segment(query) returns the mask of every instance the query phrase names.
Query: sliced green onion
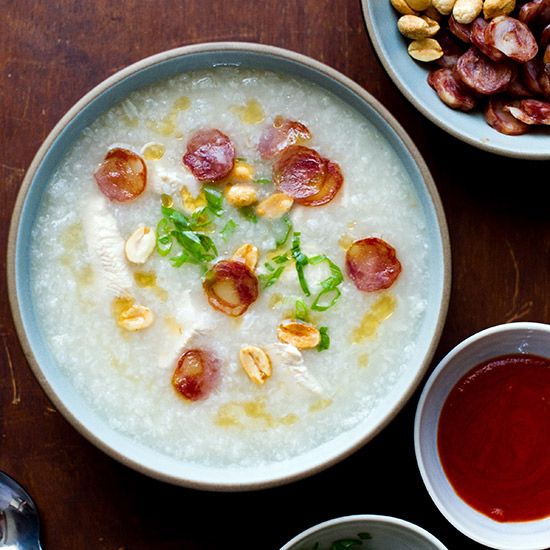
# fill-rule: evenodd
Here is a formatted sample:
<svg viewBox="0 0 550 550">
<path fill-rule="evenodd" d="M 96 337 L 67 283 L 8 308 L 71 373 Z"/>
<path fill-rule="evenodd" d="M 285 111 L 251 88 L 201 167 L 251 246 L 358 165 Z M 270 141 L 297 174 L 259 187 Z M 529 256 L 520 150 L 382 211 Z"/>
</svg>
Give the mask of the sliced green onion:
<svg viewBox="0 0 550 550">
<path fill-rule="evenodd" d="M 258 276 L 262 286 L 264 289 L 269 287 L 273 285 L 280 277 L 285 270 L 285 266 L 280 266 L 280 267 L 267 274 L 261 274 Z"/>
<path fill-rule="evenodd" d="M 207 202 L 208 208 L 213 214 L 219 217 L 224 213 L 223 204 L 223 196 L 222 192 L 218 189 L 214 187 L 205 185 L 203 187 L 203 191 Z"/>
<path fill-rule="evenodd" d="M 297 273 L 300 286 L 305 295 L 309 297 L 311 294 L 307 282 L 305 278 L 304 268 L 308 263 L 308 259 L 306 255 L 301 251 L 300 246 L 300 232 L 294 232 L 292 241 L 291 252 L 293 257 L 295 261 L 295 265 Z"/>
<path fill-rule="evenodd" d="M 318 345 L 317 346 L 317 350 L 320 352 L 326 350 L 330 348 L 330 338 L 328 332 L 328 328 L 327 326 L 323 326 L 319 328 L 320 336 L 320 341 Z"/>
<path fill-rule="evenodd" d="M 227 242 L 229 239 L 237 229 L 238 225 L 234 220 L 230 219 L 229 219 L 223 228 L 220 233 L 223 240 Z"/>
<path fill-rule="evenodd" d="M 239 208 L 239 212 L 242 217 L 249 221 L 253 223 L 257 223 L 258 220 L 254 207 L 250 206 L 246 206 L 246 207 Z"/>
<path fill-rule="evenodd" d="M 267 184 L 271 184 L 271 180 L 266 178 L 262 178 L 254 180 L 255 183 L 264 185 Z"/>
<path fill-rule="evenodd" d="M 337 287 L 333 288 L 327 288 L 322 290 L 317 296 L 311 305 L 311 309 L 317 311 L 325 311 L 334 306 L 337 301 L 341 295 L 341 291 Z"/>
<path fill-rule="evenodd" d="M 297 319 L 308 322 L 309 318 L 309 312 L 306 304 L 302 299 L 298 299 L 296 300 L 295 311 L 295 315 Z"/>
<path fill-rule="evenodd" d="M 166 218 L 162 218 L 159 222 L 157 226 L 156 233 L 156 244 L 157 252 L 162 256 L 168 255 L 172 248 L 173 243 L 172 238 L 170 231 L 170 222 Z"/>
<path fill-rule="evenodd" d="M 275 244 L 277 249 L 278 248 L 282 247 L 288 240 L 293 228 L 293 224 L 288 215 L 286 215 L 281 218 L 279 228 L 281 228 L 277 230 L 276 240 Z"/>
</svg>

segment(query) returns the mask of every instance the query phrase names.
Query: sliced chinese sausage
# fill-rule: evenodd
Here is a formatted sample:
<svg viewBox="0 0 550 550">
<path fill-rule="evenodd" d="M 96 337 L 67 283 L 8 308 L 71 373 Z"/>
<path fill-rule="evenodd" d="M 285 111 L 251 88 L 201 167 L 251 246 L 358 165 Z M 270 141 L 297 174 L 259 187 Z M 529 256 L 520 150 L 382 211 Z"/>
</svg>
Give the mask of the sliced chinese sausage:
<svg viewBox="0 0 550 550">
<path fill-rule="evenodd" d="M 550 41 L 550 24 L 548 24 L 548 26 L 547 24 L 541 33 L 540 40 L 540 42 L 541 46 L 545 47 Z"/>
<path fill-rule="evenodd" d="M 544 26 L 550 22 L 550 0 L 534 0 L 524 4 L 519 10 L 518 19 L 530 27 L 535 27 Z"/>
<path fill-rule="evenodd" d="M 525 133 L 529 130 L 529 126 L 512 116 L 505 108 L 510 103 L 501 98 L 491 97 L 487 104 L 484 112 L 487 123 L 496 130 L 501 133 L 508 135 L 520 135 Z"/>
<path fill-rule="evenodd" d="M 313 149 L 298 145 L 293 145 L 284 149 L 273 164 L 273 181 L 277 190 L 291 197 L 297 202 L 306 206 L 319 206 L 330 202 L 338 192 L 343 183 L 343 177 L 339 165 L 322 157 Z"/>
<path fill-rule="evenodd" d="M 485 32 L 488 25 L 487 21 L 481 17 L 477 17 L 471 25 L 471 35 L 470 35 L 472 44 L 478 48 L 482 53 L 494 61 L 500 61 L 506 58 L 503 53 L 487 43 Z"/>
<path fill-rule="evenodd" d="M 251 269 L 245 264 L 239 261 L 231 260 L 223 260 L 216 263 L 206 274 L 203 283 L 203 288 L 207 296 L 208 301 L 212 307 L 225 314 L 233 317 L 237 317 L 245 313 L 248 308 L 258 297 L 258 279 Z"/>
<path fill-rule="evenodd" d="M 187 149 L 182 161 L 190 170 L 198 181 L 217 181 L 226 177 L 231 171 L 234 165 L 235 153 L 234 146 L 229 137 L 217 129 L 203 129 L 198 131 L 192 136 L 187 145 Z"/>
<path fill-rule="evenodd" d="M 452 34 L 446 30 L 442 30 L 435 36 L 440 45 L 444 53 L 443 56 L 436 60 L 436 62 L 440 67 L 451 68 L 455 66 L 458 59 L 464 52 L 465 50 L 462 44 L 458 42 Z"/>
<path fill-rule="evenodd" d="M 459 59 L 455 68 L 456 73 L 463 83 L 476 92 L 485 95 L 489 95 L 497 93 L 505 89 L 511 80 L 513 75 L 511 67 L 506 63 L 497 63 L 485 56 L 476 48 L 471 48 Z"/>
<path fill-rule="evenodd" d="M 103 161 L 93 175 L 101 192 L 111 200 L 118 202 L 126 202 L 135 199 L 145 190 L 147 177 L 147 169 L 144 160 L 137 154 L 127 149 L 121 148 L 115 148 L 108 151 Z"/>
<path fill-rule="evenodd" d="M 450 32 L 463 42 L 470 43 L 471 39 L 470 37 L 471 33 L 471 24 L 466 24 L 460 23 L 451 15 L 448 21 L 448 24 Z"/>
<path fill-rule="evenodd" d="M 538 95 L 542 94 L 542 89 L 539 81 L 539 77 L 542 69 L 539 57 L 525 63 L 520 66 L 520 70 L 522 74 L 522 79 L 525 84 L 534 95 Z"/>
<path fill-rule="evenodd" d="M 442 68 L 431 72 L 428 77 L 428 82 L 434 89 L 442 101 L 451 108 L 466 111 L 472 110 L 476 104 L 476 99 L 454 75 L 452 69 L 448 68 Z"/>
<path fill-rule="evenodd" d="M 506 16 L 498 16 L 489 23 L 485 31 L 485 36 L 487 44 L 497 49 L 513 60 L 521 62 L 526 62 L 534 58 L 538 51 L 538 45 L 534 36 L 528 26 L 517 19 Z"/>
<path fill-rule="evenodd" d="M 372 237 L 355 241 L 346 252 L 346 270 L 348 275 L 352 280 L 357 288 L 362 291 L 371 292 L 389 288 L 395 281 L 401 272 L 401 265 L 396 255 L 396 250 L 390 245 L 382 239 Z"/>
<path fill-rule="evenodd" d="M 519 105 L 515 106 L 508 106 L 505 108 L 509 113 L 522 122 L 528 125 L 550 125 L 550 103 L 533 99 L 519 101 Z"/>
<path fill-rule="evenodd" d="M 272 159 L 284 149 L 289 146 L 298 143 L 300 144 L 311 139 L 311 135 L 309 129 L 303 124 L 297 121 L 286 119 L 278 115 L 274 120 L 272 125 L 264 130 L 260 137 L 258 148 L 262 159 Z"/>
<path fill-rule="evenodd" d="M 177 361 L 176 367 L 172 377 L 172 384 L 175 390 L 185 398 L 189 400 L 194 401 L 205 399 L 209 394 L 217 385 L 219 381 L 220 365 L 219 360 L 210 352 L 200 349 L 189 349 L 184 352 Z"/>
</svg>

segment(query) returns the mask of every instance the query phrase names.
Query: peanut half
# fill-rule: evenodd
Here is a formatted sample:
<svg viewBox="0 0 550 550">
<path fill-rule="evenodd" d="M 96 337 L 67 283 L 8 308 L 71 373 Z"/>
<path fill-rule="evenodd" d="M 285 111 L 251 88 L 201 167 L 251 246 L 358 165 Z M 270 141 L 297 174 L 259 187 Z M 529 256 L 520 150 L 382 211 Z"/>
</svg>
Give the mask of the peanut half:
<svg viewBox="0 0 550 550">
<path fill-rule="evenodd" d="M 238 248 L 233 254 L 232 259 L 243 263 L 252 271 L 254 271 L 257 265 L 259 257 L 259 252 L 257 247 L 249 243 L 246 243 Z"/>
<path fill-rule="evenodd" d="M 284 343 L 293 345 L 299 349 L 307 349 L 316 347 L 320 341 L 320 334 L 318 329 L 309 323 L 293 319 L 287 319 L 280 324 L 277 328 L 277 335 L 279 340 Z"/>
<path fill-rule="evenodd" d="M 452 12 L 454 17 L 458 23 L 464 24 L 468 24 L 474 21 L 481 13 L 483 6 L 483 0 L 456 0 Z"/>
<path fill-rule="evenodd" d="M 125 254 L 128 260 L 129 261 L 136 264 L 141 264 L 145 263 L 155 248 L 156 240 L 155 232 L 151 228 L 143 226 L 138 228 L 130 235 L 125 244 Z"/>
<path fill-rule="evenodd" d="M 485 0 L 483 4 L 483 12 L 485 19 L 491 19 L 498 16 L 503 15 L 507 15 L 512 12 L 515 8 L 516 3 L 515 0 Z"/>
<path fill-rule="evenodd" d="M 432 4 L 432 0 L 406 0 L 406 2 L 409 6 L 411 8 L 418 11 L 423 11 L 428 9 Z"/>
<path fill-rule="evenodd" d="M 409 5 L 405 0 L 390 0 L 390 1 L 392 5 L 400 14 L 405 15 L 415 15 L 416 13 Z"/>
<path fill-rule="evenodd" d="M 410 43 L 408 49 L 409 55 L 416 60 L 424 62 L 431 62 L 443 56 L 443 51 L 439 43 L 434 38 L 427 38 L 420 40 L 416 40 Z"/>
<path fill-rule="evenodd" d="M 134 304 L 129 307 L 120 313 L 117 319 L 117 324 L 122 328 L 131 332 L 142 330 L 150 326 L 154 320 L 154 314 L 148 307 L 137 304 Z"/>
<path fill-rule="evenodd" d="M 435 7 L 437 11 L 443 15 L 449 15 L 452 11 L 456 0 L 432 0 L 433 7 Z"/>
<path fill-rule="evenodd" d="M 439 30 L 439 24 L 435 21 L 427 17 L 421 17 L 413 15 L 405 15 L 400 17 L 397 24 L 399 30 L 404 36 L 413 40 L 420 40 L 434 36 Z"/>
<path fill-rule="evenodd" d="M 270 219 L 278 219 L 288 212 L 291 208 L 294 202 L 292 198 L 283 193 L 278 192 L 269 196 L 259 203 L 256 209 L 256 215 Z"/>
<path fill-rule="evenodd" d="M 238 208 L 252 205 L 257 202 L 257 193 L 253 186 L 246 184 L 237 184 L 226 187 L 224 194 L 227 201 L 231 206 Z"/>
<path fill-rule="evenodd" d="M 250 345 L 242 347 L 239 353 L 239 358 L 242 366 L 249 378 L 255 383 L 259 385 L 264 384 L 271 375 L 272 373 L 272 367 L 270 358 L 260 347 Z"/>
</svg>

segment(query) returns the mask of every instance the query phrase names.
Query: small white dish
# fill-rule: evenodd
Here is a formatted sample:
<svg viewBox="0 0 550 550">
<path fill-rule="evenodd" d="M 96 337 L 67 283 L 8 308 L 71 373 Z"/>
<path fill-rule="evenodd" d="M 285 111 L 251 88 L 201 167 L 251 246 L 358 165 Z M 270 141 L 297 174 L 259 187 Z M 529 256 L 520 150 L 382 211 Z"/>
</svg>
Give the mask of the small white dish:
<svg viewBox="0 0 550 550">
<path fill-rule="evenodd" d="M 284 545 L 280 550 L 330 550 L 336 541 L 344 539 L 354 539 L 357 544 L 353 546 L 354 550 L 411 550 L 446 550 L 445 546 L 431 534 L 422 528 L 416 525 L 398 518 L 378 515 L 355 515 L 337 518 L 321 523 L 306 530 Z"/>
<path fill-rule="evenodd" d="M 415 421 L 414 434 L 416 456 L 420 472 L 429 494 L 440 511 L 452 525 L 468 537 L 484 545 L 500 550 L 542 550 L 550 547 L 550 517 L 530 522 L 504 523 L 495 521 L 472 508 L 457 495 L 444 473 L 438 453 L 437 440 L 437 429 L 441 410 L 451 390 L 464 375 L 478 364 L 495 357 L 511 354 L 526 353 L 550 358 L 550 325 L 535 323 L 523 322 L 496 326 L 482 331 L 468 338 L 457 346 L 443 358 L 426 383 L 418 404 Z"/>
</svg>

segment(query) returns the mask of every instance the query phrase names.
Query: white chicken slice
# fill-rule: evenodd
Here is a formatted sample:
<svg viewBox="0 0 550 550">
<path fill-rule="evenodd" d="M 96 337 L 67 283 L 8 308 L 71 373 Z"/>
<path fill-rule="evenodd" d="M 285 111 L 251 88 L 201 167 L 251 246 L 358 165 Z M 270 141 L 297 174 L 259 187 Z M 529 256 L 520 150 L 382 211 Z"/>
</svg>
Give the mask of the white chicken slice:
<svg viewBox="0 0 550 550">
<path fill-rule="evenodd" d="M 147 162 L 148 170 L 148 184 L 150 189 L 157 194 L 165 194 L 172 195 L 178 193 L 185 186 L 194 197 L 200 192 L 201 188 L 199 183 L 191 173 L 182 166 L 181 170 L 177 171 L 167 167 L 158 161 Z"/>
<path fill-rule="evenodd" d="M 83 216 L 83 224 L 86 244 L 92 261 L 100 278 L 103 282 L 103 287 L 115 297 L 129 295 L 132 287 L 132 277 L 124 258 L 124 248 L 125 242 L 118 229 L 115 218 L 107 209 L 107 200 L 103 195 L 95 194 L 86 201 Z"/>
<path fill-rule="evenodd" d="M 301 387 L 308 390 L 318 396 L 325 396 L 326 392 L 316 378 L 310 373 L 305 364 L 301 352 L 294 346 L 290 344 L 278 343 L 274 343 L 263 347 L 271 359 L 274 374 L 279 373 L 283 378 L 287 378 L 289 373 L 293 380 L 298 383 Z"/>
</svg>

